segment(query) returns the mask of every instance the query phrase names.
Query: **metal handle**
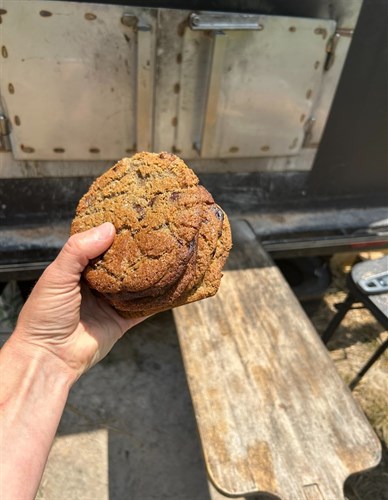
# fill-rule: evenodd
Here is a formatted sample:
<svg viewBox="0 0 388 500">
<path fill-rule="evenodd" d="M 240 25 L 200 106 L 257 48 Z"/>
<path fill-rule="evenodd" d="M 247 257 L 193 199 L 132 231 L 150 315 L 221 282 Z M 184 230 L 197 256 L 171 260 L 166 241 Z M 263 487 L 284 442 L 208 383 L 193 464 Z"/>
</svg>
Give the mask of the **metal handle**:
<svg viewBox="0 0 388 500">
<path fill-rule="evenodd" d="M 262 16 L 250 14 L 223 13 L 211 12 L 202 12 L 200 13 L 191 13 L 189 20 L 189 25 L 192 30 L 213 30 L 217 31 L 230 30 L 261 30 L 265 28 L 262 22 L 263 18 Z"/>
</svg>

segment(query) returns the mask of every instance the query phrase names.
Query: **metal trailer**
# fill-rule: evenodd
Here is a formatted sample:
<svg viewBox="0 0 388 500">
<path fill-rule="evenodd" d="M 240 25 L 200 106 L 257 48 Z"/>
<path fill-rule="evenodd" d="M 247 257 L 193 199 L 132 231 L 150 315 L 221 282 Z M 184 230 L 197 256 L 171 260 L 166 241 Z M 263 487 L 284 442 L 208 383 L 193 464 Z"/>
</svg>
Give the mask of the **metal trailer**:
<svg viewBox="0 0 388 500">
<path fill-rule="evenodd" d="M 109 1 L 91 3 L 42 0 L 22 1 L 0 0 L 0 281 L 35 278 L 56 254 L 66 238 L 76 204 L 93 179 L 119 159 L 140 150 L 172 151 L 183 157 L 230 215 L 247 219 L 264 246 L 273 256 L 322 255 L 345 249 L 379 248 L 388 246 L 387 75 L 388 52 L 387 41 L 388 12 L 385 0 L 261 0 L 187 1 L 184 6 L 176 0 L 139 2 Z"/>
</svg>

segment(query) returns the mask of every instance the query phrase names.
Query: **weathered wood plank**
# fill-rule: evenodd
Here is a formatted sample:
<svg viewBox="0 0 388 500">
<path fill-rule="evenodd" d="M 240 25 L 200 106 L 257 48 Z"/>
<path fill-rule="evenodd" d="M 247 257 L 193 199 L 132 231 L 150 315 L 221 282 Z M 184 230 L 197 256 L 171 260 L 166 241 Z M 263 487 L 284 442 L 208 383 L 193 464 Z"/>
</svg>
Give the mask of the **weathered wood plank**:
<svg viewBox="0 0 388 500">
<path fill-rule="evenodd" d="M 307 317 L 279 271 L 256 241 L 253 233 L 244 221 L 233 225 L 234 247 L 218 293 L 215 297 L 175 309 L 174 314 L 191 394 L 209 476 L 218 489 L 228 496 L 245 496 L 260 492 L 268 492 L 283 499 L 306 500 L 317 499 L 338 500 L 343 498 L 343 483 L 349 474 L 375 466 L 380 459 L 380 444 L 368 422 L 338 374 L 327 352 Z"/>
</svg>

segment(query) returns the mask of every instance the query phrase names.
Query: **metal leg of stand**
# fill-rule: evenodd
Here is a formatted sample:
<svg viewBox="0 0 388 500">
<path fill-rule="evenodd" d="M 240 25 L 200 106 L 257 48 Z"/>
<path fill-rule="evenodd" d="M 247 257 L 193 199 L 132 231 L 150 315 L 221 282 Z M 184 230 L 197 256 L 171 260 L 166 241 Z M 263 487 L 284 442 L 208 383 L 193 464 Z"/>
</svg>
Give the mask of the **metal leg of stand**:
<svg viewBox="0 0 388 500">
<path fill-rule="evenodd" d="M 376 351 L 371 357 L 361 370 L 358 373 L 348 386 L 352 390 L 356 387 L 362 378 L 371 367 L 378 359 L 384 352 L 388 347 L 388 340 L 386 340 Z"/>
<path fill-rule="evenodd" d="M 335 316 L 334 316 L 326 329 L 322 334 L 321 338 L 324 344 L 327 344 L 333 335 L 348 311 L 356 300 L 353 295 L 349 293 L 345 300 L 339 307 L 339 309 Z"/>
</svg>

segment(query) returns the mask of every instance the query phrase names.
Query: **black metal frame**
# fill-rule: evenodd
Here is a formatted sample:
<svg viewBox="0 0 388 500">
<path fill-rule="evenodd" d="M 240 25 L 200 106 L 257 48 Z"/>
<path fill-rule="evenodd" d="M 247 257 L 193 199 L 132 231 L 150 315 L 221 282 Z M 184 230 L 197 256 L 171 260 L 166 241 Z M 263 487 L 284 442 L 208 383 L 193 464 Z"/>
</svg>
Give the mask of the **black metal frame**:
<svg viewBox="0 0 388 500">
<path fill-rule="evenodd" d="M 332 337 L 347 313 L 355 303 L 361 302 L 375 317 L 383 326 L 383 327 L 388 329 L 388 317 L 370 300 L 368 295 L 357 288 L 352 278 L 351 274 L 349 274 L 347 281 L 349 292 L 344 302 L 338 305 L 338 311 L 331 321 L 321 337 L 322 340 L 326 345 Z M 356 387 L 366 373 L 381 356 L 388 347 L 388 339 L 381 344 L 381 345 L 359 371 L 350 383 L 348 387 L 352 390 Z"/>
</svg>

